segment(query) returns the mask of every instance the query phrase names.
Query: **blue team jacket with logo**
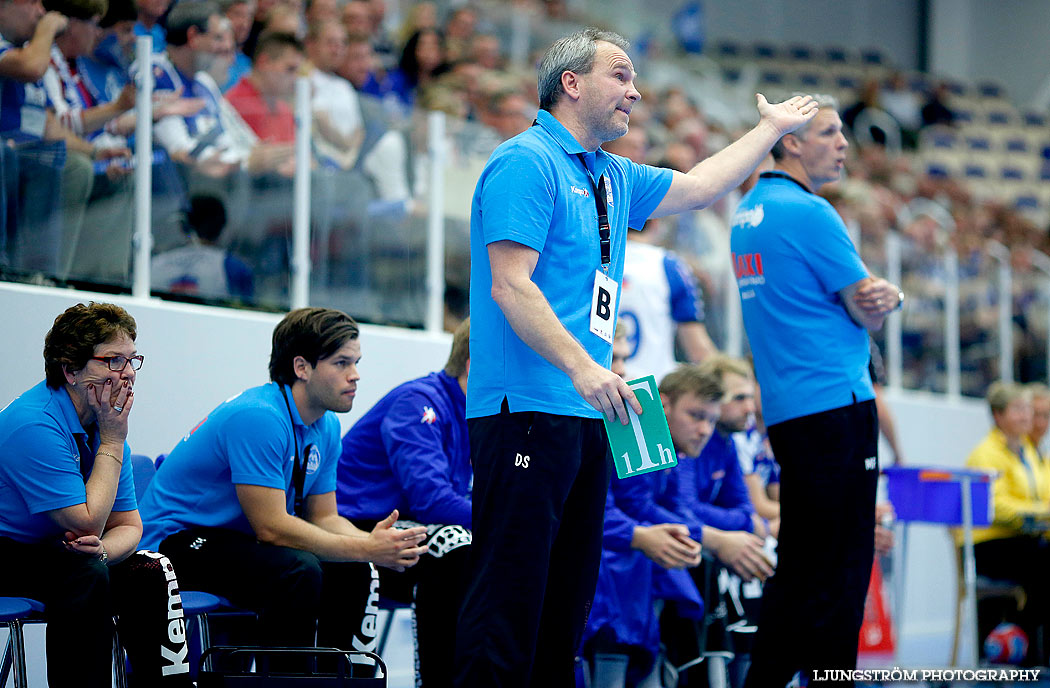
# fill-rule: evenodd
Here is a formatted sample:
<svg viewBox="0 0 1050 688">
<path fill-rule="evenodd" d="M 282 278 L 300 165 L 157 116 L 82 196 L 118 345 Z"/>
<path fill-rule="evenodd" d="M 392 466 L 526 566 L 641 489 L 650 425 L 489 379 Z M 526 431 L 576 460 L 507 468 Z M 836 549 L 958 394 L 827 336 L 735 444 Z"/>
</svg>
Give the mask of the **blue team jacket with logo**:
<svg viewBox="0 0 1050 688">
<path fill-rule="evenodd" d="M 373 406 L 344 436 L 337 474 L 337 497 L 339 512 L 348 519 L 380 520 L 397 507 L 402 517 L 428 524 L 457 524 L 470 528 L 472 474 L 469 451 L 469 440 L 465 416 L 466 398 L 456 379 L 441 371 L 399 385 Z"/>
</svg>

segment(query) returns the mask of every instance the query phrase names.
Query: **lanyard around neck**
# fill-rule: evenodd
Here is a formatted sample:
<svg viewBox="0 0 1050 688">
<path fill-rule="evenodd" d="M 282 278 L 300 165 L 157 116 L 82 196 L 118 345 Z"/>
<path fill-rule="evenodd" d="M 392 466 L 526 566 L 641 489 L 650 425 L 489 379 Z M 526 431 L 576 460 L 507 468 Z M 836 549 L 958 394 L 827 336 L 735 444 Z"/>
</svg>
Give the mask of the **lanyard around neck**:
<svg viewBox="0 0 1050 688">
<path fill-rule="evenodd" d="M 295 449 L 293 472 L 293 481 L 294 493 L 293 512 L 295 516 L 303 518 L 303 495 L 305 480 L 307 457 L 300 455 L 299 442 L 294 420 L 287 395 L 282 384 L 280 388 L 288 411 Z M 304 453 L 309 453 L 312 446 L 308 445 Z"/>
<path fill-rule="evenodd" d="M 611 259 L 611 230 L 608 217 L 606 194 L 606 182 L 604 174 L 599 177 L 596 183 L 587 167 L 583 154 L 581 153 L 577 155 L 583 165 L 593 192 L 597 215 L 602 269 L 607 275 Z"/>
</svg>

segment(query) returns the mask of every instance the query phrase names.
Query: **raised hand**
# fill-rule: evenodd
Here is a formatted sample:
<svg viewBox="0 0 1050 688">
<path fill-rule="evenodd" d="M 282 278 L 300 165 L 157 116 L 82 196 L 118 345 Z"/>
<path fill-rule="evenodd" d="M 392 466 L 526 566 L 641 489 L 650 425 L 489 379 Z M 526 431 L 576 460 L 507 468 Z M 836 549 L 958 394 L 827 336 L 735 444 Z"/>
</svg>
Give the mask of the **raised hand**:
<svg viewBox="0 0 1050 688">
<path fill-rule="evenodd" d="M 106 379 L 103 384 L 93 383 L 88 384 L 87 401 L 96 418 L 99 429 L 100 443 L 105 444 L 109 443 L 123 446 L 128 432 L 128 419 L 134 400 L 133 386 L 126 380 L 114 384 L 113 379 Z"/>
<path fill-rule="evenodd" d="M 762 120 L 773 126 L 781 136 L 796 130 L 815 116 L 819 108 L 811 96 L 795 96 L 783 102 L 773 104 L 769 103 L 761 93 L 756 94 L 758 112 Z"/>
</svg>

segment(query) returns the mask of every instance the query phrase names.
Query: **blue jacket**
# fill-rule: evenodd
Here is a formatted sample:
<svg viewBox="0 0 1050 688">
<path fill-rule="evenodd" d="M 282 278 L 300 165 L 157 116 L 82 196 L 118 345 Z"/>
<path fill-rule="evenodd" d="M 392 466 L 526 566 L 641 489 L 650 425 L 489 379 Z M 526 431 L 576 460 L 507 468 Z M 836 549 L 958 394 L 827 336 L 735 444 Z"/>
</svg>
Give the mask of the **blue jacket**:
<svg viewBox="0 0 1050 688">
<path fill-rule="evenodd" d="M 682 523 L 686 520 L 667 507 L 677 503 L 678 482 L 671 474 L 676 468 L 641 475 L 624 480 L 615 480 L 607 496 L 602 558 L 597 587 L 584 636 L 585 642 L 604 628 L 611 630 L 617 642 L 644 650 L 655 658 L 659 644 L 659 626 L 653 606 L 656 599 L 676 599 L 685 614 L 698 619 L 703 619 L 703 602 L 688 572 L 684 570 L 665 570 L 630 545 L 635 527 L 663 523 Z"/>
<path fill-rule="evenodd" d="M 692 458 L 679 454 L 677 471 L 681 486 L 681 496 L 685 505 L 700 523 L 722 530 L 753 532 L 752 514 L 754 510 L 740 467 L 736 447 L 731 436 L 716 430 L 697 458 Z"/>
<path fill-rule="evenodd" d="M 472 475 L 469 450 L 469 439 L 465 417 L 465 396 L 457 380 L 441 371 L 402 384 L 390 392 L 372 407 L 344 436 L 337 478 L 337 497 L 339 512 L 348 519 L 381 520 L 397 507 L 402 517 L 428 524 L 461 525 L 470 528 Z"/>
</svg>

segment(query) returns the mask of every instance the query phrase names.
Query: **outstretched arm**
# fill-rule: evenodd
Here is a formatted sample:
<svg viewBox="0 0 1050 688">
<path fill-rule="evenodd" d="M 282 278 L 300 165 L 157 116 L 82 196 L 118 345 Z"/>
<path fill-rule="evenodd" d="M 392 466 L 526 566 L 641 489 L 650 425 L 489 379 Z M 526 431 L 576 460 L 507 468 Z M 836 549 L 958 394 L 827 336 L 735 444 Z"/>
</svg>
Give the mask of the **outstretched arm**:
<svg viewBox="0 0 1050 688">
<path fill-rule="evenodd" d="M 784 135 L 797 129 L 814 117 L 819 108 L 810 96 L 797 96 L 779 104 L 769 104 L 762 94 L 756 94 L 758 110 L 761 118 L 756 126 L 739 139 L 721 151 L 703 160 L 687 173 L 675 172 L 669 190 L 652 215 L 658 217 L 705 207 L 742 183 L 765 157 L 776 142 Z"/>
</svg>

